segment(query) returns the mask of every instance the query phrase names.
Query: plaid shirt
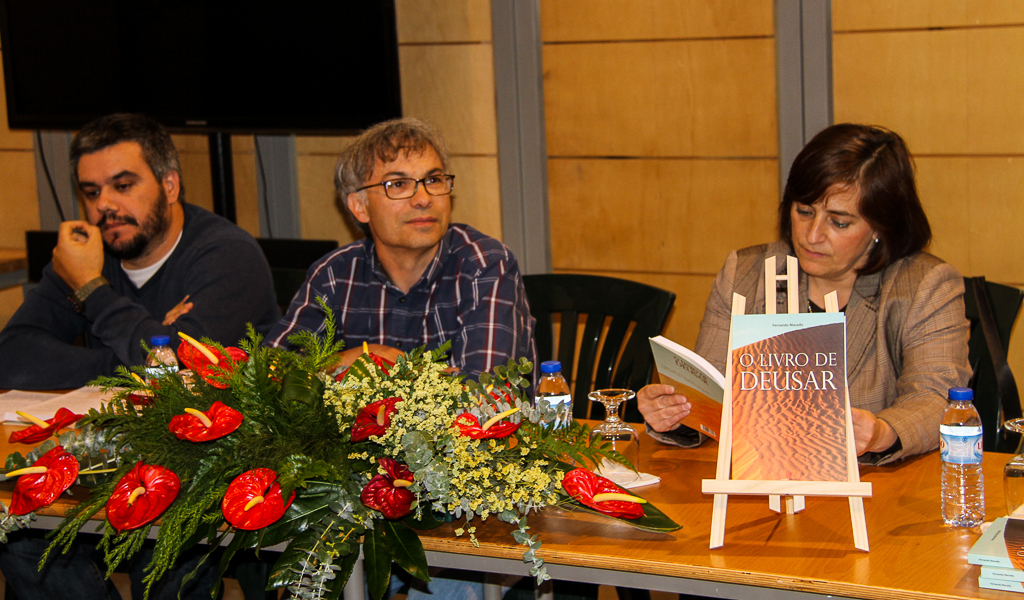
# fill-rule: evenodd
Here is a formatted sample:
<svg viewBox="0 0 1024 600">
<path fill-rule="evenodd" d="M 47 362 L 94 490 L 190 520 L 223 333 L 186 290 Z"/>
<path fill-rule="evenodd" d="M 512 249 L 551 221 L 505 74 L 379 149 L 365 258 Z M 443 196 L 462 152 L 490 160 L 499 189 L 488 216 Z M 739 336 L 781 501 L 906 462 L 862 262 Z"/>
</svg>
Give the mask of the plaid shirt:
<svg viewBox="0 0 1024 600">
<path fill-rule="evenodd" d="M 316 297 L 323 297 L 335 312 L 339 336 L 344 339 L 346 348 L 358 347 L 362 342 L 382 344 L 406 351 L 422 346 L 433 349 L 450 340 L 449 362 L 465 374 L 475 376 L 513 358 L 526 357 L 536 365 L 536 351 L 533 333 L 535 320 L 531 317 L 516 258 L 503 244 L 466 225 L 452 224 L 443 238 L 438 251 L 420 279 L 406 294 L 390 281 L 377 259 L 372 239 L 368 238 L 349 244 L 329 254 L 310 267 L 305 284 L 293 299 L 286 316 L 267 336 L 267 345 L 291 347 L 286 338 L 297 331 L 323 332 L 325 315 L 316 302 Z"/>
</svg>

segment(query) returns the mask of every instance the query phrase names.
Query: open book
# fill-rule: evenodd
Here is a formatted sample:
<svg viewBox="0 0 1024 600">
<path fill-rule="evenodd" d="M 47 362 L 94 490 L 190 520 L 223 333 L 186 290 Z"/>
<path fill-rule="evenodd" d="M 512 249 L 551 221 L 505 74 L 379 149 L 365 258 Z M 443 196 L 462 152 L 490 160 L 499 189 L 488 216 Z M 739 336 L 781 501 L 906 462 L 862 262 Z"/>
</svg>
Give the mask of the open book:
<svg viewBox="0 0 1024 600">
<path fill-rule="evenodd" d="M 721 425 L 725 378 L 718 370 L 705 359 L 694 352 L 661 336 L 650 339 L 653 354 L 658 372 L 662 383 L 673 385 L 678 393 L 687 396 L 692 406 L 691 413 L 680 422 L 717 440 Z"/>
</svg>

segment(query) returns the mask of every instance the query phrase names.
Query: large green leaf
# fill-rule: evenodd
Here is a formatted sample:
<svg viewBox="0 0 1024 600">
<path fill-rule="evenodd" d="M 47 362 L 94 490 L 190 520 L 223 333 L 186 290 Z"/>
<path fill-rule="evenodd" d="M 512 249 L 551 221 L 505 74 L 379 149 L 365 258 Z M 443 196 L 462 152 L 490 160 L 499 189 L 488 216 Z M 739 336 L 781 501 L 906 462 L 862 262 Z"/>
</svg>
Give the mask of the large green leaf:
<svg viewBox="0 0 1024 600">
<path fill-rule="evenodd" d="M 261 533 L 260 546 L 276 545 L 307 530 L 311 524 L 318 522 L 330 512 L 329 503 L 340 499 L 342 487 L 339 485 L 320 482 L 310 482 L 306 489 L 296 490 L 296 498 L 279 521 L 266 527 Z"/>
<path fill-rule="evenodd" d="M 313 550 L 320 539 L 320 535 L 315 531 L 307 530 L 294 538 L 288 546 L 280 555 L 272 568 L 268 581 L 268 588 L 275 588 L 287 586 L 295 581 L 296 575 L 292 568 L 298 567 L 299 561 L 309 558 L 309 552 Z"/>
<path fill-rule="evenodd" d="M 368 588 L 372 599 L 381 600 L 388 587 L 390 576 L 392 557 L 384 537 L 383 528 L 377 527 L 372 530 L 368 530 L 364 536 L 363 549 L 364 566 Z"/>
<path fill-rule="evenodd" d="M 571 510 L 577 509 L 618 520 L 641 530 L 656 533 L 665 533 L 681 529 L 681 525 L 676 523 L 651 503 L 643 504 L 644 516 L 638 519 L 629 519 L 611 516 L 591 508 L 572 499 L 568 499 L 559 504 L 564 508 Z"/>
<path fill-rule="evenodd" d="M 307 371 L 296 369 L 287 373 L 284 377 L 282 385 L 282 399 L 286 401 L 298 401 L 311 406 L 322 398 L 324 386 L 323 382 L 314 374 Z"/>
<path fill-rule="evenodd" d="M 428 566 L 423 546 L 417 534 L 407 525 L 400 521 L 384 520 L 383 525 L 385 542 L 388 546 L 395 563 L 413 576 L 426 582 L 430 581 Z"/>
</svg>

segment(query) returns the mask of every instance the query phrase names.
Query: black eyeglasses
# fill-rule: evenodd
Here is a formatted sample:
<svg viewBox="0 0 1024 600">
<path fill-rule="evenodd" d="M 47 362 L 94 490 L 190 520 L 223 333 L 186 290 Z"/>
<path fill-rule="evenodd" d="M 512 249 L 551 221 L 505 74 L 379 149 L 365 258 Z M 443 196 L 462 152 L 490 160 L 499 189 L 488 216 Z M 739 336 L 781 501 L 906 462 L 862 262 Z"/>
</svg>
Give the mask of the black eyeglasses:
<svg viewBox="0 0 1024 600">
<path fill-rule="evenodd" d="M 412 198 L 415 194 L 418 186 L 421 182 L 427 194 L 437 196 L 448 194 L 453 190 L 453 183 L 455 176 L 450 174 L 432 175 L 420 179 L 410 178 L 400 178 L 384 181 L 359 188 L 355 191 L 359 191 L 378 186 L 383 186 L 386 197 L 395 200 Z"/>
</svg>

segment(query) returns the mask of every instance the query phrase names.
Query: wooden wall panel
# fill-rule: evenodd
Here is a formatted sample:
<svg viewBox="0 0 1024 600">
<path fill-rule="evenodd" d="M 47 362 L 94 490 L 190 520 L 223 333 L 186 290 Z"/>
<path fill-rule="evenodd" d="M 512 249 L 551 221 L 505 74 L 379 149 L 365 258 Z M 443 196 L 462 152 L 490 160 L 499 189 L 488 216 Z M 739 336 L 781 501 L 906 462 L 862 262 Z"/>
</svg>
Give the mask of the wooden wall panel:
<svg viewBox="0 0 1024 600">
<path fill-rule="evenodd" d="M 1009 157 L 982 157 L 969 159 L 969 176 L 970 196 L 968 200 L 970 219 L 970 265 L 963 269 L 972 275 L 983 275 L 995 281 L 1010 282 L 1024 285 L 1024 263 L 1021 259 L 1021 253 L 1024 249 L 1024 172 L 1024 156 Z"/>
<path fill-rule="evenodd" d="M 341 245 L 362 237 L 356 228 L 348 222 L 341 206 L 337 204 L 333 178 L 337 155 L 304 155 L 300 154 L 298 158 L 300 211 L 302 238 L 307 239 L 336 239 Z"/>
<path fill-rule="evenodd" d="M 832 0 L 833 31 L 930 28 L 1003 25 L 1024 23 L 1024 3 L 1016 0 Z"/>
<path fill-rule="evenodd" d="M 492 48 L 489 44 L 461 44 L 457 45 L 403 46 L 400 50 L 404 114 L 424 118 L 439 128 L 444 136 L 452 154 L 497 154 L 497 141 Z"/>
<path fill-rule="evenodd" d="M 503 240 L 500 193 L 498 178 L 498 164 L 496 156 L 454 156 L 450 161 L 450 170 L 456 177 L 452 201 L 452 222 L 467 223 L 484 233 L 498 240 Z"/>
<path fill-rule="evenodd" d="M 966 112 L 968 116 L 969 136 L 966 151 L 973 154 L 1024 154 L 1024 71 L 1021 67 L 1024 62 L 1024 25 L 1006 28 L 974 29 L 967 32 L 967 54 L 966 87 L 968 91 Z"/>
<path fill-rule="evenodd" d="M 933 237 L 929 251 L 969 275 L 971 237 L 970 219 L 973 212 L 971 201 L 972 197 L 969 182 L 969 157 L 946 157 L 918 156 L 916 160 L 918 193 L 932 229 Z"/>
<path fill-rule="evenodd" d="M 5 326 L 21 304 L 23 300 L 22 286 L 18 285 L 13 287 L 0 289 L 0 329 Z"/>
<path fill-rule="evenodd" d="M 398 0 L 396 6 L 399 44 L 414 43 L 491 42 L 491 9 L 489 0 L 464 0 L 460 2 L 454 2 L 450 0 Z"/>
<path fill-rule="evenodd" d="M 25 248 L 24 231 L 39 228 L 39 217 L 33 151 L 23 151 L 5 150 L 0 152 L 0 219 L 0 247 L 15 248 Z"/>
<path fill-rule="evenodd" d="M 721 0 L 714 2 L 702 0 L 546 0 L 541 2 L 543 42 L 570 41 L 644 40 L 663 39 L 774 36 L 773 3 L 769 0 Z"/>
<path fill-rule="evenodd" d="M 580 159 L 550 159 L 549 168 L 552 252 L 556 269 L 606 270 L 673 273 L 716 273 L 729 250 L 774 239 L 777 178 L 777 161 L 768 159 L 734 160 Z"/>
<path fill-rule="evenodd" d="M 774 42 L 771 38 L 673 42 L 545 45 L 543 51 L 548 155 L 555 156 L 775 156 L 777 152 L 775 105 Z"/>
<path fill-rule="evenodd" d="M 838 34 L 833 37 L 834 101 L 835 122 L 856 122 L 883 125 L 897 132 L 906 139 L 915 154 L 954 154 L 966 148 L 968 137 L 966 61 L 967 35 L 963 30 L 941 31 L 881 32 Z"/>
</svg>

